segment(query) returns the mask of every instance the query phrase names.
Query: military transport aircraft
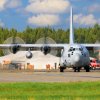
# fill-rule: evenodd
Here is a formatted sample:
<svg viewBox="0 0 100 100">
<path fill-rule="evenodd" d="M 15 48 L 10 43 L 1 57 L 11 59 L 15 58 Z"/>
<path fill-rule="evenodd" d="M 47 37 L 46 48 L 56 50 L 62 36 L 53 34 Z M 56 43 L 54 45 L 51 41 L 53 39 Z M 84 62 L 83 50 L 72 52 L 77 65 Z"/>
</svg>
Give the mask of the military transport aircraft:
<svg viewBox="0 0 100 100">
<path fill-rule="evenodd" d="M 70 37 L 69 37 L 70 39 L 69 44 L 16 44 L 18 43 L 10 44 L 0 44 L 0 48 L 4 49 L 9 48 L 11 48 L 14 54 L 15 54 L 22 48 L 28 49 L 28 51 L 26 55 L 27 58 L 32 58 L 32 54 L 31 49 L 34 50 L 38 50 L 40 49 L 45 55 L 49 53 L 51 49 L 60 49 L 61 51 L 60 69 L 60 72 L 63 72 L 65 68 L 66 69 L 68 67 L 69 67 L 73 68 L 76 73 L 76 71 L 80 72 L 80 70 L 83 66 L 87 73 L 88 72 L 90 71 L 89 63 L 90 65 L 89 53 L 88 49 L 93 49 L 95 47 L 100 47 L 100 44 L 86 44 L 74 43 L 74 37 L 73 22 L 73 11 L 71 6 L 70 17 Z"/>
</svg>

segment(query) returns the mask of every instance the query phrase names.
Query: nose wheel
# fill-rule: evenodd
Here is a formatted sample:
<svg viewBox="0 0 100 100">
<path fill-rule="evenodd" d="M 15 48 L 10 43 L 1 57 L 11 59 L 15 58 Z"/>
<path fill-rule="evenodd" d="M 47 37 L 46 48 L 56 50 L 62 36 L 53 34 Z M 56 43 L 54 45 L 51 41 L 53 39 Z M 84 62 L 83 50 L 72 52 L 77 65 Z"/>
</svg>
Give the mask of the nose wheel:
<svg viewBox="0 0 100 100">
<path fill-rule="evenodd" d="M 60 66 L 60 72 L 64 72 L 64 70 L 65 68 Z"/>
<path fill-rule="evenodd" d="M 74 72 L 80 72 L 80 69 L 82 68 L 78 67 L 79 68 L 75 67 L 73 68 L 74 70 Z"/>
</svg>

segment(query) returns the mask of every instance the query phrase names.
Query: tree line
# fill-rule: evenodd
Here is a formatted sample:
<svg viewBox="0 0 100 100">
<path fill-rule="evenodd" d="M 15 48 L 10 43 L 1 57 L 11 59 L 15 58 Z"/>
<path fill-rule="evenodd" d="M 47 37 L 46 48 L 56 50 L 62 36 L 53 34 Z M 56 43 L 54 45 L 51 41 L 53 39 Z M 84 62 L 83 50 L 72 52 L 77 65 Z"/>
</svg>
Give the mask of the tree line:
<svg viewBox="0 0 100 100">
<path fill-rule="evenodd" d="M 26 43 L 30 43 L 32 44 L 36 42 L 36 41 L 42 37 L 45 37 L 46 36 L 51 38 L 57 42 L 55 43 L 68 43 L 69 41 L 69 29 L 65 30 L 61 29 L 55 29 L 48 27 L 40 28 L 42 27 L 36 28 L 32 28 L 28 26 L 24 31 L 20 32 L 13 28 L 11 29 L 0 27 L 0 44 L 3 44 L 6 39 L 10 37 L 18 37 L 22 38 L 25 42 Z M 74 30 L 75 38 L 75 42 L 78 43 L 95 43 L 96 41 L 100 41 L 100 26 L 99 24 L 95 24 L 93 27 L 83 28 L 75 28 Z M 3 55 L 2 51 L 0 49 L 0 55 Z"/>
</svg>

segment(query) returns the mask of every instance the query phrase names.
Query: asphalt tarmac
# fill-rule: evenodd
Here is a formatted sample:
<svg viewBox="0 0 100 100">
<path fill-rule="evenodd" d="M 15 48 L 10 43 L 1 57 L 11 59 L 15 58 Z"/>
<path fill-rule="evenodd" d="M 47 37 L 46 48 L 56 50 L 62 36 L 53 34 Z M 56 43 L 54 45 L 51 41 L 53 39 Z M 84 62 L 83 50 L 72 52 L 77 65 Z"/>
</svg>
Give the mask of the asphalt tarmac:
<svg viewBox="0 0 100 100">
<path fill-rule="evenodd" d="M 73 82 L 88 81 L 100 81 L 100 70 L 98 71 L 85 72 L 83 71 L 79 72 L 67 71 L 63 73 L 57 72 L 59 71 L 53 72 L 45 72 L 43 71 L 39 72 L 35 71 L 37 72 L 29 71 L 0 71 L 0 82 Z"/>
</svg>

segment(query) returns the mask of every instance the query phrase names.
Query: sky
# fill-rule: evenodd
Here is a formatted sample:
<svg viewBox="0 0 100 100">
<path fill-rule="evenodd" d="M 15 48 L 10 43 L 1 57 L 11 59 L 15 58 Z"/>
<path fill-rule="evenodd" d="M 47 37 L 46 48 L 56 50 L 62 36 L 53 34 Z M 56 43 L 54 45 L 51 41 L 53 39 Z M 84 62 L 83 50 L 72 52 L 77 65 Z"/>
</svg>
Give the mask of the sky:
<svg viewBox="0 0 100 100">
<path fill-rule="evenodd" d="M 51 27 L 55 29 L 61 28 L 62 29 L 68 29 L 70 24 L 69 22 L 70 14 L 70 8 L 72 5 L 74 12 L 73 10 L 74 27 L 91 27 L 97 23 L 100 24 L 100 0 L 0 0 L 0 25 L 1 27 L 10 28 L 8 29 L 14 28 L 20 31 L 22 31 L 28 26 L 33 27 L 31 28 L 42 27 Z"/>
</svg>

